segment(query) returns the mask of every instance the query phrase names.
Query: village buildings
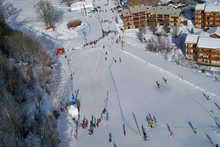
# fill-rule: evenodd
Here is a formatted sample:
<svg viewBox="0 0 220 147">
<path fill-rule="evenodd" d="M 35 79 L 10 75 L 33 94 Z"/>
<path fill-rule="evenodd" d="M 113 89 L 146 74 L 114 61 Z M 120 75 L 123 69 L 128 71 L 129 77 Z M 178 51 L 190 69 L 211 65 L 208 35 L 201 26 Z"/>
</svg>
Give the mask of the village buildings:
<svg viewBox="0 0 220 147">
<path fill-rule="evenodd" d="M 213 33 L 208 36 L 190 35 L 188 35 L 185 41 L 186 45 L 186 57 L 187 59 L 196 61 L 199 64 L 215 66 L 220 66 L 220 33 Z"/>
<path fill-rule="evenodd" d="M 215 27 L 220 26 L 220 6 L 217 6 L 213 4 L 207 4 L 203 3 L 205 4 L 197 4 L 195 10 L 195 25 L 197 28 L 206 29 L 210 28 L 211 27 Z"/>
<path fill-rule="evenodd" d="M 177 8 L 175 8 L 171 6 L 150 6 L 143 4 L 139 5 L 136 5 L 123 8 L 122 14 L 121 16 L 124 23 L 124 28 L 126 29 L 130 29 L 141 28 L 147 26 L 152 26 L 154 27 L 162 25 L 167 26 L 179 26 L 181 23 L 181 17 L 180 19 L 181 10 Z"/>
</svg>

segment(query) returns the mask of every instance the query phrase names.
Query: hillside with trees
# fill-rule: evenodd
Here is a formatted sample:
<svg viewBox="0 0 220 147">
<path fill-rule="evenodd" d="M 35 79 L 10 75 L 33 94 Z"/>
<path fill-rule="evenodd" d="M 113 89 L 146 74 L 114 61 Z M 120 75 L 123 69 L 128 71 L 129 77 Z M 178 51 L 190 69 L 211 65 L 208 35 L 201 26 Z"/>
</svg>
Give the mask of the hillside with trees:
<svg viewBox="0 0 220 147">
<path fill-rule="evenodd" d="M 53 58 L 48 54 L 46 49 L 32 36 L 12 29 L 6 24 L 4 11 L 0 11 L 0 83 L 0 147 L 33 147 L 42 146 L 55 147 L 59 144 L 58 134 L 56 130 L 57 119 L 58 115 L 51 113 L 45 109 L 45 99 L 50 98 L 50 92 L 51 88 L 49 85 L 52 79 L 52 70 Z M 56 110 L 51 111 L 56 113 Z"/>
</svg>

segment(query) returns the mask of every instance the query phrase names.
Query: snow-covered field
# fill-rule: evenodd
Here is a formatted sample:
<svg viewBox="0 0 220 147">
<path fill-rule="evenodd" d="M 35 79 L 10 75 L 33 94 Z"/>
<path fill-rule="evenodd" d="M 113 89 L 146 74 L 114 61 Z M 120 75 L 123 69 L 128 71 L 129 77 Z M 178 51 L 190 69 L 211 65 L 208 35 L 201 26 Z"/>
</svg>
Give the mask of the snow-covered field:
<svg viewBox="0 0 220 147">
<path fill-rule="evenodd" d="M 88 135 L 88 129 L 84 129 L 80 128 L 77 141 L 73 136 L 75 127 L 70 117 L 61 116 L 59 123 L 60 134 L 69 135 L 68 140 L 61 140 L 61 146 L 67 146 L 69 145 L 79 147 L 111 147 L 114 143 L 119 147 L 142 147 L 146 146 L 155 147 L 211 147 L 212 145 L 207 138 L 206 133 L 210 136 L 215 143 L 220 143 L 220 133 L 215 124 L 214 117 L 220 115 L 220 110 L 218 110 L 214 103 L 220 104 L 220 83 L 214 81 L 199 73 L 167 61 L 159 55 L 147 52 L 145 52 L 144 47 L 136 38 L 134 33 L 124 33 L 120 32 L 115 23 L 116 12 L 112 13 L 110 9 L 113 5 L 113 1 L 100 0 L 96 0 L 94 6 L 100 6 L 103 11 L 98 14 L 92 14 L 89 16 L 83 16 L 79 13 L 72 13 L 60 8 L 64 13 L 63 21 L 57 24 L 56 32 L 52 33 L 45 33 L 65 47 L 67 59 L 63 56 L 59 57 L 62 68 L 61 82 L 59 90 L 59 96 L 63 98 L 66 102 L 75 90 L 80 89 L 79 97 L 81 104 L 81 118 L 85 117 L 90 120 L 93 114 L 97 119 L 106 105 L 109 113 L 109 120 L 103 120 L 99 128 L 95 128 L 93 135 Z M 18 20 L 10 23 L 16 23 L 27 20 L 22 27 L 28 27 L 31 25 L 32 29 L 38 32 L 44 32 L 43 25 L 38 21 L 33 8 L 34 0 L 24 1 L 13 0 L 15 7 L 21 9 Z M 85 39 L 76 32 L 81 29 L 72 30 L 68 30 L 65 25 L 69 20 L 80 18 L 83 22 L 87 24 L 87 35 Z M 136 115 L 139 126 L 143 125 L 147 131 L 148 141 L 144 141 L 142 136 L 140 136 L 134 120 L 132 116 L 133 111 Z M 158 123 L 157 128 L 148 128 L 145 117 L 149 112 L 156 116 Z M 98 44 L 82 47 L 85 41 L 91 41 L 99 39 Z M 198 133 L 194 134 L 188 123 L 190 120 L 197 129 Z M 171 137 L 167 128 L 168 123 L 175 135 Z M 112 132 L 113 143 L 108 143 L 108 134 Z M 102 38 L 102 29 L 105 31 L 113 31 L 103 38 Z M 210 100 L 206 100 L 202 93 L 205 93 L 210 96 Z M 126 135 L 124 137 L 122 126 L 125 123 Z M 124 39 L 126 43 L 122 46 L 120 38 Z M 157 88 L 156 81 L 160 82 L 160 88 Z M 163 76 L 167 79 L 167 84 L 162 80 Z M 58 0 L 51 1 L 57 6 Z M 107 19 L 109 23 L 102 23 Z M 73 80 L 69 77 L 73 74 Z M 118 38 L 119 43 L 115 43 Z M 51 52 L 55 51 L 52 48 Z M 118 33 L 113 32 L 118 31 Z"/>
</svg>

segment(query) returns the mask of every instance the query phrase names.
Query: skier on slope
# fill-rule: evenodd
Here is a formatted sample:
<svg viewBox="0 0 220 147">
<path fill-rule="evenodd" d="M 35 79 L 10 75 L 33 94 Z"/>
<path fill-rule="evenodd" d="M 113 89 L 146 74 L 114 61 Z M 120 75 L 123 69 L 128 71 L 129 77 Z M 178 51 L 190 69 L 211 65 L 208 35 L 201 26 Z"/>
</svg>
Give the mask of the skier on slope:
<svg viewBox="0 0 220 147">
<path fill-rule="evenodd" d="M 164 77 L 162 77 L 163 80 L 166 85 L 167 83 L 167 79 Z"/>
<path fill-rule="evenodd" d="M 153 116 L 154 125 L 156 128 L 157 124 L 157 120 L 155 116 Z"/>
<path fill-rule="evenodd" d="M 97 128 L 98 128 L 101 122 L 101 118 L 98 118 L 96 124 Z"/>
<path fill-rule="evenodd" d="M 94 133 L 94 129 L 91 125 L 89 129 L 88 132 L 89 130 L 89 135 L 92 135 Z"/>
<path fill-rule="evenodd" d="M 119 59 L 120 64 L 122 61 L 120 56 Z"/>
<path fill-rule="evenodd" d="M 142 126 L 142 131 L 144 139 L 144 141 L 147 141 L 147 135 L 143 125 Z"/>
<path fill-rule="evenodd" d="M 71 80 L 73 80 L 73 74 L 71 72 L 70 78 L 71 76 Z"/>
<path fill-rule="evenodd" d="M 109 143 L 113 142 L 112 141 L 112 133 L 109 133 Z"/>
<path fill-rule="evenodd" d="M 123 133 L 125 137 L 126 135 L 126 131 L 125 124 L 123 124 L 122 128 L 123 126 Z"/>
<path fill-rule="evenodd" d="M 79 113 L 80 111 L 80 100 L 78 98 L 76 103 L 77 107 Z"/>
<path fill-rule="evenodd" d="M 109 112 L 106 112 L 106 119 L 108 122 L 109 118 Z"/>
<path fill-rule="evenodd" d="M 158 88 L 160 88 L 160 84 L 157 80 L 156 83 L 156 84 Z"/>
<path fill-rule="evenodd" d="M 94 128 L 96 128 L 96 123 L 97 125 L 96 119 L 95 117 L 93 123 Z"/>
<path fill-rule="evenodd" d="M 115 144 L 114 142 L 113 147 L 117 147 L 116 142 Z"/>
<path fill-rule="evenodd" d="M 203 96 L 205 97 L 207 101 L 211 100 L 210 97 L 210 96 L 203 92 Z"/>
<path fill-rule="evenodd" d="M 116 64 L 117 62 L 117 61 L 113 56 L 113 60 Z"/>
<path fill-rule="evenodd" d="M 88 126 L 88 120 L 84 117 L 82 125 L 82 128 L 87 128 Z"/>
<path fill-rule="evenodd" d="M 94 132 L 94 127 L 93 122 L 94 121 L 90 120 L 90 126 L 88 132 L 89 130 L 89 135 L 92 135 Z"/>
</svg>

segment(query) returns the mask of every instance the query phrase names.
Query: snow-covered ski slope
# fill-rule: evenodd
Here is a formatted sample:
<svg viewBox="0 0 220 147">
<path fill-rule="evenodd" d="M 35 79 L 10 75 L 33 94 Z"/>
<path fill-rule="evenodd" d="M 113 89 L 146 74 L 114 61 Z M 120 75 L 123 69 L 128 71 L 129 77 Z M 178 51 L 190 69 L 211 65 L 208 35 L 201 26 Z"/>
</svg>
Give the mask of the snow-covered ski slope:
<svg viewBox="0 0 220 147">
<path fill-rule="evenodd" d="M 85 117 L 91 120 L 91 116 L 100 117 L 101 112 L 106 105 L 109 113 L 109 120 L 102 120 L 99 128 L 95 128 L 93 135 L 88 135 L 88 129 L 84 129 L 80 128 L 77 141 L 72 135 L 68 139 L 73 141 L 71 146 L 78 147 L 112 147 L 114 142 L 119 147 L 143 147 L 147 146 L 152 147 L 212 147 L 205 134 L 210 135 L 215 143 L 220 143 L 220 135 L 213 119 L 214 116 L 219 116 L 220 112 L 213 102 L 220 104 L 220 83 L 207 78 L 201 74 L 166 61 L 158 55 L 144 51 L 144 46 L 136 40 L 135 33 L 131 34 L 119 32 L 115 34 L 114 32 L 119 30 L 114 23 L 114 17 L 116 17 L 117 13 L 112 14 L 110 9 L 113 5 L 113 1 L 109 0 L 109 6 L 107 0 L 96 0 L 95 4 L 100 6 L 103 11 L 98 14 L 92 14 L 89 16 L 82 16 L 78 13 L 65 12 L 63 22 L 59 22 L 57 30 L 54 34 L 49 34 L 60 42 L 61 41 L 66 50 L 66 54 L 67 58 L 60 56 L 60 61 L 62 65 L 63 74 L 61 75 L 63 84 L 60 91 L 64 92 L 67 100 L 76 89 L 80 89 L 79 97 L 81 104 L 81 118 Z M 73 18 L 80 18 L 90 26 L 86 40 L 77 35 L 76 31 L 72 30 L 68 30 L 63 26 Z M 22 3 L 14 0 L 14 5 L 22 9 L 21 13 L 20 20 L 31 17 L 31 13 L 36 13 L 30 8 L 33 1 Z M 144 141 L 142 136 L 140 136 L 131 112 L 135 113 L 140 128 L 142 124 L 146 128 L 148 141 Z M 156 116 L 158 123 L 157 128 L 148 128 L 145 117 L 149 112 Z M 92 45 L 83 47 L 83 43 L 92 41 L 98 39 L 97 45 Z M 33 28 L 39 30 L 44 28 L 39 23 L 31 22 Z M 106 31 L 114 31 L 103 38 L 100 32 L 102 28 Z M 191 121 L 198 133 L 194 134 L 187 121 Z M 174 136 L 170 136 L 166 124 L 170 125 L 171 129 L 174 133 Z M 108 138 L 108 133 L 112 133 L 113 143 L 109 143 Z M 203 96 L 203 91 L 211 96 L 209 101 Z M 119 36 L 123 37 L 126 43 L 122 47 Z M 126 137 L 123 134 L 122 124 L 125 124 L 126 132 Z M 73 122 L 70 126 L 62 126 L 65 131 L 72 126 Z M 162 85 L 157 89 L 156 80 Z M 167 79 L 167 84 L 162 80 L 163 76 Z M 62 139 L 62 146 L 67 146 Z M 68 129 L 74 134 L 74 129 Z M 58 0 L 52 1 L 56 5 Z M 102 23 L 105 19 L 109 22 Z M 120 43 L 115 43 L 118 38 Z M 73 74 L 73 80 L 69 77 Z M 109 95 L 106 100 L 108 91 Z M 72 50 L 75 48 L 80 50 Z"/>
<path fill-rule="evenodd" d="M 108 89 L 110 93 L 108 104 L 108 108 L 110 119 L 108 122 L 104 122 L 100 128 L 95 129 L 94 135 L 90 136 L 88 135 L 88 131 L 81 129 L 79 133 L 79 139 L 77 142 L 78 146 L 113 146 L 108 143 L 108 132 L 112 132 L 115 142 L 120 146 L 127 146 L 132 147 L 136 145 L 141 147 L 146 145 L 158 147 L 162 146 L 179 146 L 183 147 L 188 146 L 210 146 L 204 135 L 205 132 L 209 132 L 215 136 L 214 122 L 209 115 L 209 111 L 212 110 L 219 114 L 217 110 L 212 102 L 206 102 L 202 95 L 201 91 L 196 90 L 166 73 L 162 73 L 153 67 L 149 66 L 122 52 L 114 49 L 109 50 L 115 46 L 110 45 L 106 47 L 109 53 L 107 63 L 104 59 L 105 54 L 102 49 L 78 55 L 74 55 L 74 57 L 79 64 L 72 66 L 76 69 L 75 81 L 78 88 L 80 88 L 81 93 L 80 97 L 81 101 L 81 115 L 89 118 L 93 115 L 99 117 L 105 104 L 106 93 Z M 139 124 L 147 125 L 145 118 L 148 112 L 153 113 L 158 119 L 158 128 L 152 129 L 147 128 L 150 141 L 144 142 L 139 135 L 132 117 L 132 111 L 136 114 Z M 199 133 L 198 135 L 194 135 L 187 123 L 189 120 L 193 122 L 195 126 L 197 126 Z M 174 137 L 170 137 L 166 127 L 166 123 L 169 123 L 174 130 L 175 135 Z M 113 63 L 110 69 L 108 62 L 112 62 L 112 57 L 117 58 L 122 57 L 122 62 Z M 127 136 L 123 137 L 122 123 L 126 123 L 127 132 Z M 157 79 L 162 85 L 160 89 L 157 88 L 155 82 Z M 163 83 L 162 78 L 164 75 L 168 80 L 167 84 Z M 120 105 L 121 105 L 123 112 L 120 111 Z M 125 120 L 123 120 L 123 115 L 125 116 Z"/>
</svg>

